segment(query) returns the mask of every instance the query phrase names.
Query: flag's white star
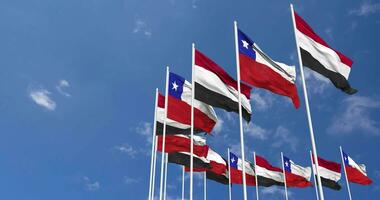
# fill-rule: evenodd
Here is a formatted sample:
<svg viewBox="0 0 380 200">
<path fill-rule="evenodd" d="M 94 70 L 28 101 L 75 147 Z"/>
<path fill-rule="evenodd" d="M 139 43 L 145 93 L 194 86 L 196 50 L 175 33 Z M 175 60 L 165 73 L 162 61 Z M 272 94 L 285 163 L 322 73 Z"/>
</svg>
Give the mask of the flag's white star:
<svg viewBox="0 0 380 200">
<path fill-rule="evenodd" d="M 178 87 L 178 85 L 177 85 L 175 80 L 172 84 L 173 87 L 171 88 L 176 91 L 177 91 Z"/>
<path fill-rule="evenodd" d="M 233 158 L 231 158 L 231 162 L 234 163 L 235 161 L 235 159 Z"/>
<path fill-rule="evenodd" d="M 241 40 L 243 44 L 244 48 L 248 49 L 248 47 L 249 43 L 247 41 L 243 40 Z"/>
<path fill-rule="evenodd" d="M 285 165 L 287 168 L 289 164 L 286 160 Z"/>
</svg>

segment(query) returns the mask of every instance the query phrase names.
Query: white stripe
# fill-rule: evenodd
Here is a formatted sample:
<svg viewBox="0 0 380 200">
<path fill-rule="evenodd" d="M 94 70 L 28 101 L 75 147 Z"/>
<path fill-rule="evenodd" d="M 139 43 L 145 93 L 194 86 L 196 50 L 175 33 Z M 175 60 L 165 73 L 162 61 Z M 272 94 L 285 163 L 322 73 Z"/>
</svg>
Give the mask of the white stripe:
<svg viewBox="0 0 380 200">
<path fill-rule="evenodd" d="M 193 136 L 194 144 L 195 145 L 203 146 L 206 145 L 206 140 L 205 138 L 200 136 L 195 135 Z M 176 135 L 171 135 L 173 136 L 185 138 L 190 140 L 191 136 L 187 135 L 179 134 L 174 134 Z"/>
<path fill-rule="evenodd" d="M 216 162 L 220 164 L 227 165 L 224 159 L 217 153 L 210 148 L 209 148 L 208 152 L 207 157 L 208 160 Z"/>
<path fill-rule="evenodd" d="M 295 82 L 296 77 L 296 73 L 295 66 L 289 66 L 283 63 L 274 61 L 267 55 L 262 51 L 256 43 L 252 44 L 258 49 L 259 49 L 261 53 L 266 55 L 270 60 L 278 65 L 285 71 L 289 74 L 289 75 L 286 74 L 275 67 L 265 58 L 258 52 L 256 51 L 258 50 L 253 49 L 256 53 L 256 61 L 267 66 L 280 75 L 285 79 L 290 82 L 294 84 Z M 291 77 L 289 77 L 290 74 Z"/>
<path fill-rule="evenodd" d="M 215 112 L 212 106 L 206 104 L 195 99 L 194 100 L 194 108 L 195 108 L 201 111 L 206 114 L 209 118 L 216 122 L 217 121 L 217 117 Z M 183 86 L 183 91 L 181 96 L 181 100 L 185 102 L 189 105 L 191 106 L 192 93 L 191 90 L 191 83 L 185 80 L 185 82 Z"/>
<path fill-rule="evenodd" d="M 351 157 L 347 156 L 348 158 L 348 164 L 352 167 L 356 169 L 364 175 L 367 176 L 366 169 L 365 165 L 363 164 L 357 164 Z"/>
<path fill-rule="evenodd" d="M 341 74 L 348 80 L 349 75 L 351 68 L 342 62 L 341 61 L 337 53 L 333 50 L 315 41 L 301 32 L 297 30 L 296 32 L 297 40 L 298 38 L 298 43 L 300 47 L 308 52 L 326 68 L 331 71 Z"/>
<path fill-rule="evenodd" d="M 310 181 L 311 175 L 311 167 L 303 167 L 294 163 L 292 160 L 290 160 L 291 164 L 291 173 L 305 178 L 306 180 Z"/>
<path fill-rule="evenodd" d="M 235 102 L 238 103 L 238 91 L 234 88 L 231 86 L 226 84 L 214 73 L 202 67 L 195 65 L 195 82 L 196 82 L 210 90 L 219 94 L 225 96 Z M 242 105 L 248 112 L 248 113 L 252 113 L 251 108 L 251 106 L 249 100 L 245 95 L 241 95 Z"/>
<path fill-rule="evenodd" d="M 282 172 L 272 171 L 260 166 L 256 165 L 256 172 L 258 176 L 260 176 L 268 178 L 274 180 L 278 182 L 283 183 L 284 181 L 283 173 Z"/>
<path fill-rule="evenodd" d="M 170 126 L 181 129 L 190 129 L 191 127 L 190 125 L 184 124 L 173 120 L 169 118 L 167 118 L 166 123 L 167 126 Z M 165 110 L 163 108 L 159 107 L 157 107 L 157 118 L 156 120 L 162 124 L 164 123 Z"/>
<path fill-rule="evenodd" d="M 252 176 L 255 176 L 254 170 L 252 166 L 253 166 L 250 162 L 246 161 L 244 162 L 245 168 L 245 173 Z M 238 158 L 237 165 L 239 171 L 242 171 L 243 167 L 242 169 L 242 159 Z"/>
<path fill-rule="evenodd" d="M 195 154 L 193 154 L 193 157 L 196 158 L 200 159 L 202 162 L 207 163 L 209 164 L 210 162 L 207 158 L 198 156 Z M 176 153 L 184 154 L 189 156 L 192 154 L 188 152 L 178 152 Z"/>
<path fill-rule="evenodd" d="M 341 177 L 341 173 L 336 172 L 328 169 L 321 166 L 319 166 L 318 169 L 318 171 L 321 177 L 331 180 L 335 181 L 335 182 L 339 181 Z M 314 170 L 315 168 L 315 164 L 313 164 Z"/>
</svg>

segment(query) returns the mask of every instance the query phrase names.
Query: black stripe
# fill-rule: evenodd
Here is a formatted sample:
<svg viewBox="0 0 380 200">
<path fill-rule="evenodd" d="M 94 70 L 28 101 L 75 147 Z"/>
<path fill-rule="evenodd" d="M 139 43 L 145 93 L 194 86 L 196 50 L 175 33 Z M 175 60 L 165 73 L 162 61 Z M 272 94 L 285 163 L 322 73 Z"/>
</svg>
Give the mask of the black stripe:
<svg viewBox="0 0 380 200">
<path fill-rule="evenodd" d="M 227 185 L 229 184 L 229 182 L 228 178 L 224 175 L 219 175 L 212 172 L 206 172 L 206 175 L 207 179 L 212 180 L 219 183 Z"/>
<path fill-rule="evenodd" d="M 341 188 L 341 187 L 338 182 L 336 182 L 332 180 L 322 177 L 321 178 L 322 186 L 335 190 L 340 190 Z M 316 178 L 317 180 L 317 176 L 315 176 Z M 318 185 L 318 180 L 317 183 Z"/>
<path fill-rule="evenodd" d="M 238 102 L 234 102 L 229 98 L 225 96 L 211 90 L 196 82 L 195 83 L 195 99 L 196 99 L 212 106 L 223 109 L 229 112 L 234 112 L 239 113 L 238 104 Z M 244 119 L 248 122 L 251 120 L 251 114 L 247 112 L 247 111 L 242 105 L 242 114 Z"/>
<path fill-rule="evenodd" d="M 284 184 L 285 183 L 276 181 L 273 179 L 268 178 L 261 176 L 257 176 L 258 185 L 261 186 L 265 187 L 269 187 L 275 185 L 280 186 L 284 186 Z"/>
<path fill-rule="evenodd" d="M 348 94 L 354 94 L 358 91 L 357 90 L 351 87 L 348 81 L 342 74 L 335 72 L 329 70 L 324 66 L 307 51 L 301 48 L 300 47 L 303 65 L 328 78 L 333 83 L 335 87 L 343 91 Z"/>
<path fill-rule="evenodd" d="M 191 134 L 191 130 L 190 128 L 184 129 L 182 129 L 175 127 L 167 125 L 166 128 L 166 134 L 168 135 L 181 134 L 185 135 L 189 135 Z M 156 130 L 157 135 L 162 135 L 163 133 L 163 125 L 162 123 L 157 121 Z M 203 132 L 202 130 L 195 128 L 194 131 L 195 134 Z"/>
<path fill-rule="evenodd" d="M 169 153 L 168 155 L 168 162 L 181 165 L 188 167 L 190 167 L 190 155 L 181 153 Z M 200 168 L 211 169 L 211 167 L 209 163 L 206 163 L 200 159 L 196 157 L 193 157 L 193 167 L 196 168 Z"/>
</svg>

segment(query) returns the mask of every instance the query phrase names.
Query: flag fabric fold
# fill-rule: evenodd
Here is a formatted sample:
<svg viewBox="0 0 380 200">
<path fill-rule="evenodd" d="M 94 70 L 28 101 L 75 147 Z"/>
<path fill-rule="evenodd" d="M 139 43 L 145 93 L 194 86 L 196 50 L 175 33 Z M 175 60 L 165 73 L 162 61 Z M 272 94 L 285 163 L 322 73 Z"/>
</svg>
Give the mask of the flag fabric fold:
<svg viewBox="0 0 380 200">
<path fill-rule="evenodd" d="M 247 35 L 240 30 L 238 30 L 238 42 L 239 50 L 240 70 L 241 80 L 253 86 L 266 89 L 276 94 L 290 97 L 295 107 L 299 109 L 300 102 L 295 82 L 296 78 L 296 72 L 294 66 L 289 66 L 285 64 L 278 62 L 274 61 L 259 48 L 257 44 L 252 41 Z"/>
<path fill-rule="evenodd" d="M 349 182 L 356 183 L 362 185 L 368 185 L 372 184 L 372 180 L 369 178 L 366 172 L 366 166 L 363 164 L 358 164 L 347 154 L 346 153 L 342 151 L 343 155 L 344 162 L 347 176 Z"/>
<path fill-rule="evenodd" d="M 212 106 L 220 108 L 230 112 L 230 111 L 238 113 L 239 112 L 238 95 L 238 88 L 237 81 L 232 78 L 225 70 L 209 58 L 199 51 L 195 50 L 195 67 L 194 71 L 195 91 L 195 99 L 196 99 Z M 251 88 L 245 84 L 241 84 L 241 90 L 242 114 L 244 119 L 249 122 L 250 121 L 252 112 L 250 102 L 250 94 Z"/>
<path fill-rule="evenodd" d="M 311 175 L 311 167 L 303 167 L 294 163 L 294 162 L 287 157 L 283 156 L 285 176 L 287 187 L 307 187 L 313 185 L 310 181 Z"/>
<path fill-rule="evenodd" d="M 283 186 L 284 186 L 284 178 L 283 174 L 282 169 L 273 166 L 264 158 L 260 156 L 256 155 L 256 164 L 255 168 L 259 186 L 269 187 L 274 185 Z"/>
<path fill-rule="evenodd" d="M 319 157 L 318 158 L 318 162 L 319 166 L 318 167 L 318 171 L 316 171 L 316 167 L 314 163 L 314 158 L 313 161 L 313 167 L 315 172 L 319 172 L 321 178 L 322 186 L 327 187 L 334 190 L 338 190 L 342 189 L 338 181 L 340 180 L 341 176 L 341 165 L 338 163 L 331 161 L 326 160 Z"/>
<path fill-rule="evenodd" d="M 303 19 L 295 12 L 294 13 L 295 20 L 296 26 L 296 31 L 295 29 L 297 39 L 301 54 L 303 65 L 326 77 L 333 83 L 335 87 L 343 91 L 348 94 L 353 94 L 357 92 L 357 90 L 351 87 L 348 81 L 349 76 L 353 62 L 351 59 L 339 52 L 330 47 L 320 36 L 316 34 L 309 24 Z"/>
<path fill-rule="evenodd" d="M 186 152 L 190 153 L 191 141 L 190 136 L 184 135 L 167 135 L 165 138 L 165 152 L 167 153 Z M 209 148 L 206 144 L 205 139 L 199 136 L 193 136 L 194 144 L 194 154 L 201 157 L 206 157 L 208 153 Z M 157 149 L 158 151 L 162 151 L 163 136 L 158 136 L 158 143 Z"/>
<path fill-rule="evenodd" d="M 243 165 L 243 162 L 244 161 L 230 151 L 230 162 L 229 160 L 230 168 L 230 175 L 231 183 L 234 184 L 243 184 L 243 166 L 244 164 L 245 169 L 246 184 L 251 186 L 255 186 L 256 185 L 254 168 L 253 164 L 247 161 L 246 160 Z"/>
</svg>

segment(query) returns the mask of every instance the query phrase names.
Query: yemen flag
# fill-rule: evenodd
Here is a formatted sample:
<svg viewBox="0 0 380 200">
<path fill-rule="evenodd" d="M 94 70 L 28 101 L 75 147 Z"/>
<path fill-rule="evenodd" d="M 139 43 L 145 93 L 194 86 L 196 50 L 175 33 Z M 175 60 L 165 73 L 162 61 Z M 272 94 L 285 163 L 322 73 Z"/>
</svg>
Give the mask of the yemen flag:
<svg viewBox="0 0 380 200">
<path fill-rule="evenodd" d="M 243 167 L 243 161 L 234 154 L 230 152 L 230 162 L 229 160 L 230 165 L 230 169 L 231 183 L 234 184 L 243 184 L 243 175 L 242 177 L 243 171 L 242 173 Z M 246 179 L 246 184 L 251 186 L 255 186 L 256 185 L 254 168 L 253 166 L 250 162 L 246 161 L 244 163 Z"/>
<path fill-rule="evenodd" d="M 167 135 L 169 136 L 165 136 L 165 152 L 168 153 L 182 152 L 186 152 L 190 153 L 191 141 L 190 136 L 184 135 Z M 206 144 L 205 139 L 199 136 L 193 136 L 194 144 L 194 154 L 198 156 L 205 157 L 207 156 L 209 149 L 209 148 Z M 157 149 L 158 151 L 162 151 L 163 136 L 158 136 L 158 144 Z"/>
<path fill-rule="evenodd" d="M 303 65 L 304 65 L 326 77 L 333 83 L 335 87 L 340 89 L 348 94 L 353 94 L 357 92 L 357 90 L 351 87 L 348 81 L 349 76 L 353 62 L 352 60 L 341 53 L 335 50 L 328 45 L 321 37 L 317 35 L 311 27 L 294 11 L 294 15 L 296 26 L 296 35 L 301 54 Z"/>
<path fill-rule="evenodd" d="M 286 180 L 287 187 L 307 187 L 312 185 L 310 181 L 311 175 L 311 167 L 303 167 L 294 163 L 293 161 L 288 158 L 284 156 L 283 156 L 285 176 Z"/>
<path fill-rule="evenodd" d="M 314 171 L 318 173 L 319 172 L 321 178 L 322 186 L 327 187 L 334 190 L 338 190 L 342 189 L 338 182 L 340 180 L 341 176 L 341 165 L 338 163 L 326 160 L 319 157 L 318 158 L 318 162 L 319 166 L 317 172 L 315 169 L 314 158 L 313 161 L 313 165 Z"/>
<path fill-rule="evenodd" d="M 237 83 L 223 68 L 219 66 L 213 61 L 197 50 L 195 50 L 195 77 L 195 99 L 196 99 L 212 106 L 224 109 L 225 111 L 239 112 L 238 99 L 238 87 Z M 242 114 L 245 120 L 249 122 L 252 114 L 250 102 L 250 92 L 251 88 L 245 84 L 241 84 L 241 90 Z"/>
<path fill-rule="evenodd" d="M 350 157 L 344 152 L 342 150 L 344 161 L 347 177 L 349 182 L 356 183 L 362 185 L 368 185 L 372 184 L 372 180 L 368 177 L 366 172 L 366 168 L 364 164 L 358 164 Z"/>
<path fill-rule="evenodd" d="M 190 162 L 191 154 L 187 152 L 178 152 L 174 153 L 168 153 L 168 162 L 176 164 L 185 166 L 186 167 L 190 167 Z M 193 165 L 194 169 L 196 168 L 209 169 L 211 168 L 209 160 L 205 157 L 198 156 L 194 154 L 193 157 Z"/>
<path fill-rule="evenodd" d="M 240 30 L 238 30 L 238 42 L 240 66 L 240 70 L 241 80 L 256 87 L 263 88 L 268 90 L 276 94 L 287 96 L 291 99 L 295 107 L 299 109 L 300 103 L 297 91 L 297 88 L 295 84 L 296 76 L 295 66 L 289 66 L 285 64 L 278 62 L 274 61 L 261 50 L 256 43 L 255 43 L 245 34 Z"/>
<path fill-rule="evenodd" d="M 266 160 L 263 157 L 256 155 L 256 164 L 255 168 L 259 186 L 269 187 L 274 185 L 283 186 L 284 186 L 284 178 L 283 174 L 282 169 L 273 166 Z"/>
</svg>

